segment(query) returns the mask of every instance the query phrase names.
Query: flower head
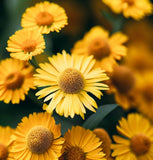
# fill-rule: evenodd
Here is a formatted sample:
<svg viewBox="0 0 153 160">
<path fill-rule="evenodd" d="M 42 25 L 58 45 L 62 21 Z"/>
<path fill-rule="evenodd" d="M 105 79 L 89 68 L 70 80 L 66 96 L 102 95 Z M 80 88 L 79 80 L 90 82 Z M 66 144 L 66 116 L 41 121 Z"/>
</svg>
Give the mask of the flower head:
<svg viewBox="0 0 153 160">
<path fill-rule="evenodd" d="M 79 56 L 73 55 L 71 56 L 64 51 L 63 50 L 63 54 L 58 53 L 58 54 L 53 56 L 49 58 L 50 63 L 40 64 L 40 69 L 37 69 L 38 74 L 35 74 L 36 79 L 35 80 L 35 85 L 38 87 L 45 87 L 35 94 L 41 98 L 47 96 L 43 102 L 50 100 L 49 105 L 44 104 L 44 109 L 48 111 L 48 112 L 52 112 L 56 107 L 56 112 L 61 115 L 74 117 L 75 114 L 82 115 L 80 116 L 84 117 L 85 110 L 84 106 L 92 111 L 96 111 L 93 107 L 97 108 L 97 104 L 93 98 L 87 94 L 88 91 L 100 99 L 102 94 L 100 90 L 108 90 L 108 86 L 101 82 L 108 79 L 107 75 L 99 68 L 93 69 L 95 61 L 92 56 L 87 57 L 83 56 Z"/>
<path fill-rule="evenodd" d="M 74 125 L 72 128 L 65 133 L 64 137 L 65 139 L 63 155 L 62 154 L 61 160 L 96 160 L 107 160 L 103 157 L 106 155 L 102 152 L 102 148 L 100 146 L 102 142 L 100 142 L 100 140 L 93 132 L 88 129 L 83 128 L 79 126 L 74 127 Z"/>
<path fill-rule="evenodd" d="M 125 137 L 115 136 L 117 135 L 113 136 L 114 141 L 118 144 L 112 144 L 112 147 L 113 151 L 112 156 L 117 158 L 118 159 L 127 159 L 127 157 L 130 159 L 139 160 L 143 160 L 141 159 L 148 160 L 152 160 L 153 156 L 152 149 L 153 151 L 153 138 L 152 140 L 153 134 L 153 127 L 149 121 L 148 119 L 137 113 L 132 113 L 128 115 L 127 119 L 123 118 L 119 121 L 119 126 L 117 126 L 117 129 L 120 134 Z"/>
<path fill-rule="evenodd" d="M 16 131 L 15 131 L 13 136 L 11 137 L 13 144 L 10 150 L 10 157 L 14 158 L 17 160 L 24 160 L 25 158 L 31 160 L 36 160 L 34 159 L 40 160 L 44 159 L 47 160 L 51 159 L 53 160 L 57 160 L 58 158 L 61 154 L 62 144 L 64 143 L 64 139 L 60 137 L 61 135 L 60 129 L 60 125 L 56 125 L 53 117 L 51 117 L 49 113 L 32 113 L 34 114 L 30 114 L 28 118 L 26 117 L 23 118 L 21 123 L 18 124 Z"/>
<path fill-rule="evenodd" d="M 32 31 L 25 29 L 21 29 L 23 30 L 16 31 L 15 34 L 10 37 L 7 43 L 8 43 L 7 51 L 11 52 L 10 56 L 17 59 L 23 60 L 27 60 L 32 59 L 33 56 L 40 54 L 44 51 L 42 50 L 45 49 L 45 42 L 43 37 L 38 30 L 30 30 Z"/>
<path fill-rule="evenodd" d="M 107 71 L 112 71 L 112 66 L 117 62 L 114 60 L 119 60 L 124 56 L 126 55 L 126 47 L 122 44 L 125 43 L 127 41 L 127 37 L 123 34 L 120 32 L 118 32 L 114 34 L 110 37 L 108 31 L 99 26 L 94 26 L 96 27 L 91 28 L 91 30 L 87 33 L 84 35 L 83 39 L 76 42 L 72 50 L 72 54 L 78 54 L 93 55 L 96 60 L 96 65 L 99 66 Z"/>
<path fill-rule="evenodd" d="M 25 99 L 25 94 L 27 94 L 30 88 L 35 88 L 33 82 L 33 67 L 31 66 L 26 62 L 15 59 L 7 58 L 9 59 L 2 60 L 0 64 L 0 76 L 1 74 L 0 81 L 0 100 L 6 102 L 4 103 L 9 103 L 10 101 L 13 103 L 19 103 L 20 101 Z"/>
<path fill-rule="evenodd" d="M 131 17 L 136 20 L 139 20 L 144 17 L 144 16 L 152 13 L 152 5 L 150 1 L 148 0 L 112 0 L 114 1 L 110 0 L 102 0 L 105 4 L 109 6 L 115 13 L 121 13 L 121 11 L 126 18 L 127 18 Z"/>
<path fill-rule="evenodd" d="M 14 131 L 15 130 L 11 128 L 7 126 L 8 127 L 4 127 L 0 126 L 0 159 L 3 160 L 8 160 L 8 156 L 10 148 L 11 142 L 10 141 L 10 137 L 13 133 Z"/>
<path fill-rule="evenodd" d="M 56 31 L 57 32 L 66 25 L 67 25 L 67 17 L 64 9 L 58 5 L 54 3 L 51 3 L 47 1 L 42 2 L 38 3 L 33 7 L 27 8 L 27 9 L 23 15 L 22 19 L 21 24 L 23 28 L 34 29 L 39 29 L 42 34 L 47 34 L 50 32 Z"/>
</svg>

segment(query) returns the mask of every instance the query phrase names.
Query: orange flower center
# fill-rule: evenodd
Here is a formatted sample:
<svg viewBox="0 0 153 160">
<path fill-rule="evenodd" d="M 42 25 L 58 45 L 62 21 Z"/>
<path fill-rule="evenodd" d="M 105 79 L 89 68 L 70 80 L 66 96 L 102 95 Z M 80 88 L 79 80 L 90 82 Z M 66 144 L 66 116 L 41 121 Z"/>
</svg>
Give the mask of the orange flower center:
<svg viewBox="0 0 153 160">
<path fill-rule="evenodd" d="M 110 55 L 110 47 L 107 41 L 104 39 L 100 37 L 98 37 L 94 39 L 90 42 L 88 49 L 90 55 L 94 55 L 94 56 L 97 60 L 101 60 L 101 59 Z"/>
<path fill-rule="evenodd" d="M 64 159 L 69 160 L 85 160 L 86 158 L 84 151 L 79 147 L 71 147 L 68 151 L 66 155 L 66 158 Z"/>
<path fill-rule="evenodd" d="M 130 6 L 134 4 L 134 0 L 123 0 L 123 2 L 128 3 L 129 7 Z"/>
<path fill-rule="evenodd" d="M 17 89 L 21 88 L 22 85 L 24 81 L 24 77 L 21 73 L 17 72 L 13 72 L 15 73 L 11 73 L 6 77 L 5 82 L 7 88 L 10 89 Z"/>
<path fill-rule="evenodd" d="M 8 155 L 8 152 L 7 147 L 6 147 L 2 144 L 0 142 L 0 160 L 6 160 Z"/>
<path fill-rule="evenodd" d="M 52 24 L 53 20 L 54 20 L 52 15 L 50 13 L 43 11 L 45 12 L 40 12 L 36 17 L 35 19 L 37 24 L 41 26 L 43 25 L 44 26 L 45 25 L 50 26 Z"/>
<path fill-rule="evenodd" d="M 110 78 L 113 84 L 118 90 L 118 91 L 122 93 L 126 93 L 131 90 L 134 86 L 135 82 L 135 78 L 131 70 L 128 68 L 124 66 L 117 66 L 115 67 L 114 68 L 114 69 L 110 76 Z"/>
<path fill-rule="evenodd" d="M 40 154 L 45 152 L 49 149 L 53 142 L 54 138 L 53 133 L 48 129 L 43 126 L 37 126 L 33 128 L 28 132 L 27 137 L 27 146 L 31 152 L 38 154 Z"/>
<path fill-rule="evenodd" d="M 151 144 L 151 140 L 150 142 L 149 138 L 142 134 L 138 134 L 136 135 L 133 137 L 132 137 L 130 146 L 132 151 L 138 156 L 142 155 L 148 152 L 150 148 Z"/>
<path fill-rule="evenodd" d="M 58 82 L 60 87 L 63 92 L 70 94 L 74 94 L 80 92 L 84 87 L 84 78 L 81 72 L 75 69 L 68 68 L 64 70 L 61 74 L 59 78 L 59 82 Z"/>
<path fill-rule="evenodd" d="M 35 50 L 37 43 L 36 45 L 36 41 L 29 39 L 28 39 L 24 41 L 22 45 L 22 48 L 25 53 L 29 52 L 33 52 Z"/>
<path fill-rule="evenodd" d="M 147 101 L 153 101 L 153 85 L 151 82 L 150 84 L 146 84 L 143 89 L 143 94 Z"/>
</svg>

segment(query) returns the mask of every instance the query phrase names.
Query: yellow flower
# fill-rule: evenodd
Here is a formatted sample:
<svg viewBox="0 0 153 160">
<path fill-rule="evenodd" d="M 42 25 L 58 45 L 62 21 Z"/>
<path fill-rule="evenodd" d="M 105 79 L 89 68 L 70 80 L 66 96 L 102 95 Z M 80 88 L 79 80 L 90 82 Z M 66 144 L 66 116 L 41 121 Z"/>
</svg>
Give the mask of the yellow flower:
<svg viewBox="0 0 153 160">
<path fill-rule="evenodd" d="M 137 82 L 136 86 L 137 100 L 136 98 L 137 102 L 137 110 L 148 117 L 149 119 L 153 121 L 153 71 L 149 71 L 147 72 L 146 72 L 140 76 Z"/>
<path fill-rule="evenodd" d="M 63 50 L 63 54 L 58 53 L 58 54 L 53 56 L 49 58 L 50 63 L 39 64 L 41 68 L 36 70 L 39 74 L 35 74 L 36 79 L 35 80 L 35 85 L 38 87 L 45 87 L 35 94 L 41 98 L 47 96 L 43 102 L 50 101 L 49 105 L 44 105 L 43 109 L 44 109 L 51 113 L 56 108 L 57 113 L 66 117 L 70 116 L 73 118 L 75 114 L 81 115 L 83 117 L 86 112 L 84 106 L 94 112 L 96 111 L 93 107 L 97 108 L 97 104 L 93 98 L 87 94 L 88 91 L 100 99 L 102 94 L 100 90 L 108 90 L 108 86 L 101 82 L 108 79 L 107 75 L 99 68 L 93 69 L 95 62 L 92 56 L 87 57 L 74 55 L 71 56 L 64 51 Z"/>
<path fill-rule="evenodd" d="M 50 114 L 46 112 L 47 113 L 36 113 L 30 114 L 28 118 L 26 117 L 23 118 L 21 123 L 19 123 L 16 130 L 11 138 L 13 144 L 10 150 L 10 158 L 14 158 L 17 160 L 43 160 L 41 159 L 48 160 L 57 160 L 58 158 L 61 154 L 62 144 L 64 143 L 64 139 L 60 137 L 61 135 L 60 129 L 60 125 L 56 125 L 54 119 Z"/>
<path fill-rule="evenodd" d="M 65 139 L 63 155 L 62 154 L 61 160 L 82 160 L 107 160 L 103 157 L 106 155 L 102 152 L 102 148 L 100 146 L 102 142 L 100 140 L 93 132 L 88 129 L 85 129 L 79 126 L 74 127 L 74 125 L 72 128 L 65 133 L 64 137 Z"/>
<path fill-rule="evenodd" d="M 148 0 L 102 0 L 105 4 L 109 6 L 115 13 L 123 13 L 124 17 L 128 18 L 131 17 L 136 20 L 139 20 L 144 17 L 144 16 L 152 13 L 152 5 L 150 1 Z"/>
<path fill-rule="evenodd" d="M 23 60 L 27 60 L 32 59 L 33 56 L 40 54 L 44 51 L 42 50 L 45 49 L 45 42 L 43 37 L 38 30 L 30 30 L 32 31 L 25 29 L 21 29 L 23 30 L 16 31 L 15 34 L 10 37 L 7 43 L 8 43 L 8 47 L 6 48 L 8 52 L 11 52 L 10 56 L 17 59 Z"/>
<path fill-rule="evenodd" d="M 128 115 L 127 119 L 123 118 L 119 121 L 119 126 L 117 126 L 117 128 L 118 132 L 123 136 L 121 137 L 116 135 L 112 137 L 117 144 L 112 144 L 112 147 L 113 151 L 112 156 L 116 157 L 116 160 L 124 160 L 122 159 L 128 160 L 126 159 L 133 160 L 152 160 L 153 158 L 153 127 L 149 120 L 142 116 L 142 115 L 136 113 L 132 113 Z"/>
<path fill-rule="evenodd" d="M 72 54 L 79 54 L 94 55 L 94 58 L 97 60 L 96 65 L 99 66 L 107 71 L 112 71 L 112 66 L 117 62 L 114 60 L 119 60 L 124 56 L 126 55 L 127 49 L 123 44 L 124 43 L 127 41 L 127 36 L 126 36 L 120 32 L 118 32 L 114 34 L 110 37 L 108 31 L 99 26 L 94 26 L 96 27 L 91 28 L 91 30 L 84 35 L 83 39 L 76 42 L 72 50 Z"/>
<path fill-rule="evenodd" d="M 135 107 L 136 104 L 135 99 L 136 96 L 135 91 L 135 86 L 137 79 L 137 77 L 131 69 L 125 66 L 121 65 L 116 65 L 113 67 L 113 71 L 110 73 L 109 74 L 110 78 L 107 82 L 110 87 L 110 91 L 109 89 L 108 93 L 111 94 L 113 93 L 115 95 L 115 99 L 116 101 L 123 109 L 128 110 L 130 108 Z"/>
<path fill-rule="evenodd" d="M 111 158 L 110 154 L 111 156 L 111 139 L 109 135 L 105 129 L 101 128 L 97 128 L 93 130 L 93 133 L 96 134 L 97 137 L 100 138 L 101 142 L 102 141 L 101 147 L 103 148 L 103 152 L 105 153 L 105 156 L 107 160 Z"/>
<path fill-rule="evenodd" d="M 64 9 L 58 5 L 54 3 L 51 3 L 47 1 L 42 2 L 38 3 L 33 7 L 27 8 L 26 12 L 24 13 L 22 18 L 21 25 L 23 28 L 34 29 L 38 29 L 40 30 L 42 34 L 47 34 L 54 31 L 59 32 L 66 24 L 67 26 L 67 16 Z"/>
<path fill-rule="evenodd" d="M 25 94 L 27 94 L 30 88 L 33 88 L 34 90 L 33 77 L 33 67 L 31 66 L 26 62 L 15 59 L 7 58 L 9 59 L 2 60 L 0 64 L 0 101 L 4 101 L 5 103 L 9 103 L 10 101 L 14 104 L 15 103 L 19 103 L 20 101 L 25 99 Z"/>
<path fill-rule="evenodd" d="M 8 156 L 10 148 L 11 143 L 10 141 L 10 137 L 13 133 L 14 131 L 15 130 L 9 127 L 10 126 L 4 127 L 0 126 L 0 160 L 8 160 Z"/>
</svg>

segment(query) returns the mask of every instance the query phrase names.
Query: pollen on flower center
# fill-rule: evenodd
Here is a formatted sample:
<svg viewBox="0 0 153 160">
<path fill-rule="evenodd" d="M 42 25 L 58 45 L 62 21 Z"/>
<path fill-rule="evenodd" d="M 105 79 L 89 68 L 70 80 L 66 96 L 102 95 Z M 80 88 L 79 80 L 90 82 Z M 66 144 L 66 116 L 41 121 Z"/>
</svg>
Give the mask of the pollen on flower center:
<svg viewBox="0 0 153 160">
<path fill-rule="evenodd" d="M 52 132 L 50 131 L 46 128 L 42 126 L 37 126 L 33 128 L 28 132 L 27 137 L 27 146 L 31 152 L 38 154 L 44 153 L 44 152 L 48 150 L 51 145 L 52 145 L 54 137 Z"/>
<path fill-rule="evenodd" d="M 8 151 L 6 147 L 2 144 L 0 142 L 0 160 L 6 160 L 8 155 Z"/>
<path fill-rule="evenodd" d="M 98 37 L 94 39 L 90 42 L 88 49 L 90 55 L 94 55 L 95 59 L 100 60 L 105 57 L 109 56 L 110 54 L 110 47 L 106 40 L 100 37 Z"/>
<path fill-rule="evenodd" d="M 35 44 L 37 43 L 33 40 L 28 39 L 24 41 L 22 45 L 22 48 L 25 53 L 29 52 L 33 52 L 35 49 L 37 44 Z"/>
<path fill-rule="evenodd" d="M 117 66 L 115 67 L 114 68 L 114 69 L 111 75 L 110 76 L 112 82 L 118 90 L 122 93 L 126 93 L 132 89 L 135 83 L 135 78 L 131 70 L 128 68 L 124 66 Z"/>
<path fill-rule="evenodd" d="M 52 24 L 53 20 L 54 20 L 52 15 L 50 13 L 43 11 L 45 12 L 40 12 L 36 17 L 35 19 L 37 24 L 41 26 L 41 25 L 45 26 L 44 25 L 50 26 Z"/>
<path fill-rule="evenodd" d="M 132 151 L 138 156 L 142 155 L 148 152 L 150 148 L 151 143 L 149 139 L 149 138 L 142 134 L 138 134 L 136 135 L 133 137 L 132 137 L 130 146 Z"/>
<path fill-rule="evenodd" d="M 24 81 L 24 77 L 21 73 L 17 72 L 15 72 L 10 74 L 6 77 L 5 82 L 5 84 L 8 89 L 17 89 L 21 87 Z"/>
<path fill-rule="evenodd" d="M 75 69 L 68 68 L 64 70 L 59 77 L 59 79 L 58 83 L 62 91 L 69 94 L 75 94 L 81 91 L 84 87 L 84 78 L 81 72 Z"/>
<path fill-rule="evenodd" d="M 129 4 L 127 5 L 131 5 L 130 6 L 134 4 L 134 0 L 124 0 L 122 1 Z"/>
<path fill-rule="evenodd" d="M 84 151 L 79 147 L 71 147 L 68 151 L 66 155 L 66 160 L 85 160 L 86 158 Z"/>
</svg>

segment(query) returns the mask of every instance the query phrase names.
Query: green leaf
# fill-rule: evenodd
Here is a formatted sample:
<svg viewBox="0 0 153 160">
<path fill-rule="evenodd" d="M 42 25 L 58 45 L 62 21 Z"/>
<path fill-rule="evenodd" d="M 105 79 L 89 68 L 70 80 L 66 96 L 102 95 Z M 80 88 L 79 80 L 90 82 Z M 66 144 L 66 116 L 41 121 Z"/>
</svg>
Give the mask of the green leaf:
<svg viewBox="0 0 153 160">
<path fill-rule="evenodd" d="M 92 130 L 98 126 L 106 116 L 118 106 L 117 104 L 106 104 L 108 105 L 104 105 L 100 107 L 97 109 L 96 113 L 92 114 L 83 124 L 82 126 L 85 128 L 91 129 Z"/>
</svg>

